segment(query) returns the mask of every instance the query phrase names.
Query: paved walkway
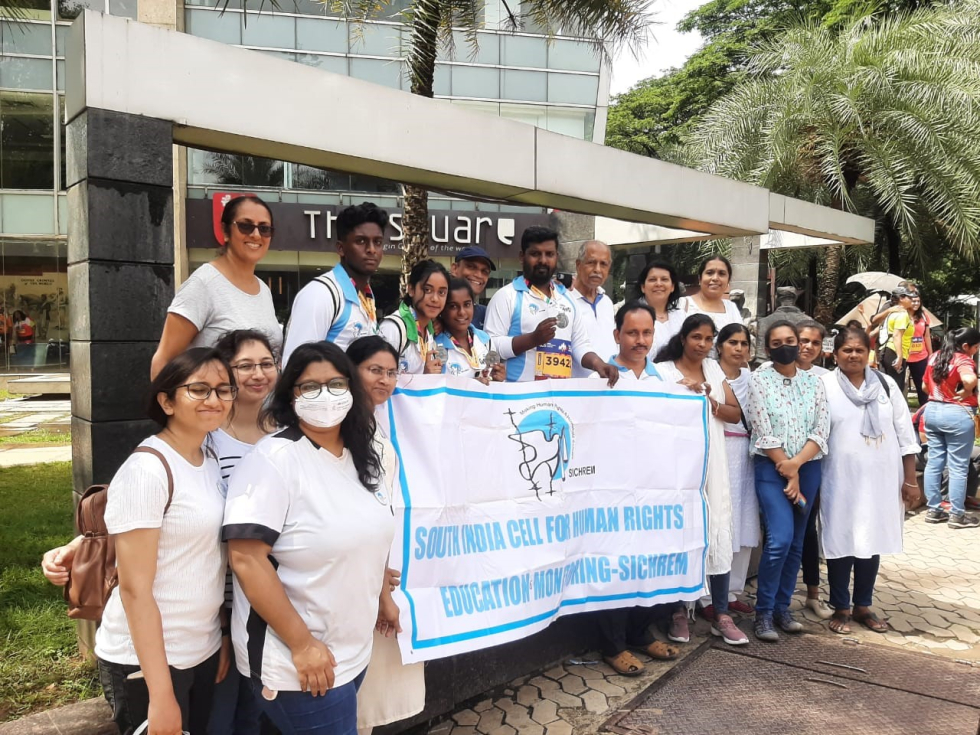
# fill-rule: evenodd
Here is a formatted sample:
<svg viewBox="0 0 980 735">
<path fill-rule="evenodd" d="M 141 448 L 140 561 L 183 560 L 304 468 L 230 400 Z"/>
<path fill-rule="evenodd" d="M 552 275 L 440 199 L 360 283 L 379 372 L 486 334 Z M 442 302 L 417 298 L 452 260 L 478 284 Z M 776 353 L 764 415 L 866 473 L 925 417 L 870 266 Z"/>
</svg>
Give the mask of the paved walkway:
<svg viewBox="0 0 980 735">
<path fill-rule="evenodd" d="M 887 616 L 894 630 L 881 636 L 854 624 L 850 636 L 868 642 L 902 647 L 968 662 L 980 669 L 980 560 L 976 557 L 980 544 L 980 530 L 954 530 L 925 523 L 923 511 L 905 521 L 905 554 L 883 559 L 876 592 L 875 608 L 881 617 Z M 633 679 L 616 675 L 594 652 L 535 675 L 524 677 L 453 714 L 452 718 L 429 730 L 434 735 L 579 735 L 598 732 L 602 723 L 675 664 L 646 661 L 647 673 Z M 826 624 L 807 609 L 802 615 L 807 634 L 833 635 Z M 707 622 L 699 619 L 693 629 L 692 642 L 684 647 L 683 656 L 691 653 L 709 634 Z M 792 607 L 801 610 L 805 591 L 801 585 Z M 740 624 L 745 631 L 751 631 L 751 621 L 743 619 Z M 756 641 L 750 634 L 750 646 L 772 645 Z M 826 584 L 822 598 L 827 599 Z"/>
<path fill-rule="evenodd" d="M 0 468 L 71 460 L 71 447 L 67 444 L 71 421 L 71 405 L 69 399 L 48 399 L 41 397 L 12 397 L 5 400 L 0 400 L 0 437 L 9 437 L 9 444 L 0 444 Z M 54 434 L 64 433 L 66 442 L 65 446 L 31 446 L 25 443 L 20 446 L 13 446 L 18 436 L 38 429 L 42 429 Z"/>
</svg>

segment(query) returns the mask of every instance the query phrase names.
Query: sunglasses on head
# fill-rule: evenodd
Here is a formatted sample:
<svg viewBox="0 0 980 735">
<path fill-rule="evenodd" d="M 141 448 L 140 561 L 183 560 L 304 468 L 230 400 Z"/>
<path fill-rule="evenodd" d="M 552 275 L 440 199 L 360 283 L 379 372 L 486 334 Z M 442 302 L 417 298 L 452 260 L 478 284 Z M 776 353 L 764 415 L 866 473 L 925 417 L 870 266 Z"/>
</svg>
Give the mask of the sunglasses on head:
<svg viewBox="0 0 980 735">
<path fill-rule="evenodd" d="M 234 224 L 242 235 L 250 235 L 257 229 L 261 237 L 267 238 L 272 236 L 274 232 L 274 227 L 271 225 L 257 224 L 249 222 L 235 221 Z"/>
</svg>

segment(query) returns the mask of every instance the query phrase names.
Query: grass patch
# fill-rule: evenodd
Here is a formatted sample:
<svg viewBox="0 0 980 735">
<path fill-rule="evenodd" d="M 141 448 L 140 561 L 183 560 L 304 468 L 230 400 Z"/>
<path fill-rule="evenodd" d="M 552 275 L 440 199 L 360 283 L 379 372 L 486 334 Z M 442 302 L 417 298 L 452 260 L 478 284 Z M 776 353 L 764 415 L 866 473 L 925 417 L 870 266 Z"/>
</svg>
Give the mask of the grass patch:
<svg viewBox="0 0 980 735">
<path fill-rule="evenodd" d="M 17 435 L 0 437 L 0 446 L 59 446 L 70 445 L 72 439 L 70 431 L 62 432 L 52 432 L 46 429 L 37 428 Z"/>
<path fill-rule="evenodd" d="M 2 401 L 7 400 L 10 396 L 10 395 L 9 391 L 5 388 L 0 388 L 0 401 Z"/>
<path fill-rule="evenodd" d="M 44 579 L 39 564 L 43 552 L 68 540 L 72 537 L 71 464 L 66 462 L 6 468 L 0 474 L 0 594 L 0 722 L 98 695 L 100 690 L 94 665 L 78 655 L 74 623 L 68 619 L 60 588 L 53 587 Z"/>
</svg>

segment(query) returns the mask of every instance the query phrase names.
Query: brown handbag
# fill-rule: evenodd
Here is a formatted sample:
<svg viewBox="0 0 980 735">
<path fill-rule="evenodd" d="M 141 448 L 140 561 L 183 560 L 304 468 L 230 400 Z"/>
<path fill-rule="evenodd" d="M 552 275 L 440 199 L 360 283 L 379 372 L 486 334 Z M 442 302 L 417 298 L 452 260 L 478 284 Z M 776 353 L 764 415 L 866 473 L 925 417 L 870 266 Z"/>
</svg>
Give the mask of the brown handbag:
<svg viewBox="0 0 980 735">
<path fill-rule="evenodd" d="M 81 538 L 73 559 L 68 582 L 64 588 L 64 598 L 68 605 L 68 618 L 99 621 L 112 591 L 118 584 L 118 580 L 113 539 L 108 533 L 104 519 L 107 501 L 108 485 L 101 484 L 88 487 L 79 502 L 76 511 L 76 526 Z M 167 461 L 162 453 L 150 447 L 140 446 L 133 453 L 149 453 L 157 457 L 165 468 L 168 484 L 168 498 L 164 510 L 164 515 L 171 505 L 174 489 L 173 475 Z"/>
</svg>

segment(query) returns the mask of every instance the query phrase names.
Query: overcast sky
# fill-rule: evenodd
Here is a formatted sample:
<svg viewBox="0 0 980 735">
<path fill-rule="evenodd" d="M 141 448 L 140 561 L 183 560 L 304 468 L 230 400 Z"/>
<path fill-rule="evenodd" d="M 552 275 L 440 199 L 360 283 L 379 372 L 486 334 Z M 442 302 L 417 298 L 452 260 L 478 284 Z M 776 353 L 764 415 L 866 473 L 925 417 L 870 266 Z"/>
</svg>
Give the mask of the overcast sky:
<svg viewBox="0 0 980 735">
<path fill-rule="evenodd" d="M 618 94 L 626 91 L 640 80 L 653 76 L 658 76 L 672 67 L 679 67 L 702 43 L 698 32 L 680 33 L 675 30 L 676 25 L 687 13 L 703 4 L 707 0 L 655 0 L 652 7 L 656 23 L 650 31 L 650 37 L 638 60 L 627 50 L 621 51 L 615 59 L 612 68 L 611 93 Z"/>
</svg>

